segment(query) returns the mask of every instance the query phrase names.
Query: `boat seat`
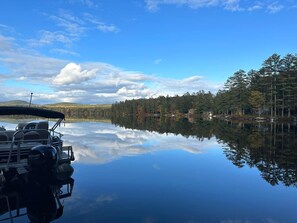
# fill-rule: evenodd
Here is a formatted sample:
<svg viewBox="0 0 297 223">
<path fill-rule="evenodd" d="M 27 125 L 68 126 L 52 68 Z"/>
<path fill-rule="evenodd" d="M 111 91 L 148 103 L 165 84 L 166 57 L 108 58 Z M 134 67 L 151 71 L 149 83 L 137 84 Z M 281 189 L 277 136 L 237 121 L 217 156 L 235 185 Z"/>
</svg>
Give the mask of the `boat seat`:
<svg viewBox="0 0 297 223">
<path fill-rule="evenodd" d="M 34 122 L 30 122 L 26 124 L 23 128 L 25 130 L 31 130 L 36 128 L 36 123 Z"/>
<path fill-rule="evenodd" d="M 41 129 L 48 130 L 49 126 L 49 125 L 48 121 L 39 121 L 41 122 L 37 122 L 35 128 L 36 129 Z"/>
<path fill-rule="evenodd" d="M 16 131 L 8 130 L 4 132 L 6 133 L 5 134 L 8 136 L 8 140 L 11 141 L 15 132 Z"/>
<path fill-rule="evenodd" d="M 25 142 L 26 141 L 35 141 L 40 139 L 40 134 L 38 132 L 34 131 L 30 131 L 30 132 L 25 133 L 23 138 Z"/>
<path fill-rule="evenodd" d="M 2 144 L 6 143 L 4 144 L 8 143 L 9 139 L 7 135 L 8 134 L 2 133 L 0 133 L 0 144 Z"/>
<path fill-rule="evenodd" d="M 19 123 L 18 123 L 16 131 L 17 130 L 21 130 L 25 128 L 25 126 L 29 123 L 23 122 Z"/>
<path fill-rule="evenodd" d="M 37 123 L 35 127 L 35 130 L 39 133 L 40 137 L 40 139 L 44 139 L 46 140 L 48 139 L 50 134 L 49 133 L 48 131 L 49 125 L 48 121 L 41 121 Z"/>
<path fill-rule="evenodd" d="M 19 142 L 23 139 L 24 135 L 25 134 L 21 131 L 17 131 L 16 133 L 15 131 L 13 135 L 15 142 Z"/>
</svg>

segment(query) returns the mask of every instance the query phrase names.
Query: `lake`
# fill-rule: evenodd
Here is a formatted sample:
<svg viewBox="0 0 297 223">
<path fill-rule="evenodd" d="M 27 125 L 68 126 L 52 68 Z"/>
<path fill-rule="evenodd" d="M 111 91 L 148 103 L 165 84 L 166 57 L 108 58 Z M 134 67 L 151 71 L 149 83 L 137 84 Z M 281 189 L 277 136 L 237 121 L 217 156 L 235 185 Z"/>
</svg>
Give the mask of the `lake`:
<svg viewBox="0 0 297 223">
<path fill-rule="evenodd" d="M 209 222 L 232 223 L 289 223 L 297 222 L 297 192 L 296 188 L 297 162 L 297 129 L 295 125 L 223 123 L 202 122 L 193 124 L 183 120 L 178 123 L 169 122 L 165 125 L 151 122 L 144 128 L 142 123 L 138 126 L 129 121 L 126 126 L 122 123 L 94 122 L 76 122 L 66 123 L 58 129 L 64 134 L 64 145 L 73 145 L 76 161 L 72 164 L 75 170 L 73 175 L 74 185 L 72 196 L 62 200 L 64 207 L 64 214 L 55 222 L 106 223 L 180 223 L 200 223 Z M 23 216 L 13 222 L 28 222 L 27 217 Z M 0 126 L 10 124 L 1 122 Z"/>
</svg>

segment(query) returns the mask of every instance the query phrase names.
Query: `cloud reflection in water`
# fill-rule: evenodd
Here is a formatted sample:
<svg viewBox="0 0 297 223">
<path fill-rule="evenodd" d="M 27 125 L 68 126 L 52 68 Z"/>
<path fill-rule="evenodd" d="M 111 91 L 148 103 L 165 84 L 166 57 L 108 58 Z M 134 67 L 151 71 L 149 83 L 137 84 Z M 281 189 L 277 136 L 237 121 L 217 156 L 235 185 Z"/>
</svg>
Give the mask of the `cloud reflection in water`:
<svg viewBox="0 0 297 223">
<path fill-rule="evenodd" d="M 97 164 L 102 164 L 107 163 L 125 156 L 134 156 L 168 150 L 181 150 L 196 154 L 201 153 L 208 149 L 217 148 L 218 143 L 214 137 L 209 140 L 203 142 L 194 137 L 186 138 L 180 135 L 168 134 L 162 134 L 155 132 L 127 129 L 115 126 L 109 123 L 97 122 L 80 122 L 76 123 L 66 123 L 63 127 L 59 129 L 64 135 L 64 145 L 72 145 L 75 153 L 76 161 L 80 163 Z"/>
</svg>

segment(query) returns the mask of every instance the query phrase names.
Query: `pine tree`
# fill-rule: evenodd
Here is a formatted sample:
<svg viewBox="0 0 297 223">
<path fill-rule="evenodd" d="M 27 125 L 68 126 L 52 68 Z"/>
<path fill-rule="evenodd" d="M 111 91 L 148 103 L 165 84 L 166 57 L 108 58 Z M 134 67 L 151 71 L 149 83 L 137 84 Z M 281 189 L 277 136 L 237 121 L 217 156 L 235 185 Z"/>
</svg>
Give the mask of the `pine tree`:
<svg viewBox="0 0 297 223">
<path fill-rule="evenodd" d="M 276 116 L 277 108 L 277 89 L 276 91 L 277 85 L 277 77 L 279 73 L 280 67 L 280 55 L 276 54 L 274 54 L 264 61 L 263 65 L 263 69 L 265 77 L 267 77 L 267 79 L 269 82 L 269 94 L 270 98 L 269 102 L 270 110 L 271 117 Z"/>
</svg>

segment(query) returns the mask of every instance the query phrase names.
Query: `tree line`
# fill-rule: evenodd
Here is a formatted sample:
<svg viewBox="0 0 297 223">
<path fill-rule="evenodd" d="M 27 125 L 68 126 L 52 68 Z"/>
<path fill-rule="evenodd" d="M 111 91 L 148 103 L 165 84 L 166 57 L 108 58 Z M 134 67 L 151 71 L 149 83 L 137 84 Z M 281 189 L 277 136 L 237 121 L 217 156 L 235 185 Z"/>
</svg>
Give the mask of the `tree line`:
<svg viewBox="0 0 297 223">
<path fill-rule="evenodd" d="M 67 119 L 71 118 L 76 119 L 110 119 L 111 117 L 111 111 L 110 106 L 99 106 L 101 105 L 95 106 L 88 106 L 84 105 L 80 106 L 68 106 L 62 105 L 64 106 L 43 106 L 43 108 L 52 110 L 60 112 L 64 114 L 66 118 Z"/>
<path fill-rule="evenodd" d="M 263 62 L 261 67 L 258 71 L 253 69 L 247 72 L 241 69 L 228 78 L 224 85 L 223 89 L 214 94 L 202 90 L 191 94 L 188 92 L 181 96 L 176 95 L 172 97 L 166 96 L 161 96 L 157 98 L 141 99 L 128 100 L 113 104 L 111 110 L 112 116 L 120 116 L 134 115 L 139 117 L 152 116 L 179 116 L 187 114 L 189 115 L 200 116 L 210 112 L 216 115 L 229 115 L 234 116 L 253 115 L 264 116 L 273 118 L 275 117 L 290 118 L 297 115 L 297 55 L 288 54 L 283 57 L 277 54 L 273 54 Z"/>
</svg>

